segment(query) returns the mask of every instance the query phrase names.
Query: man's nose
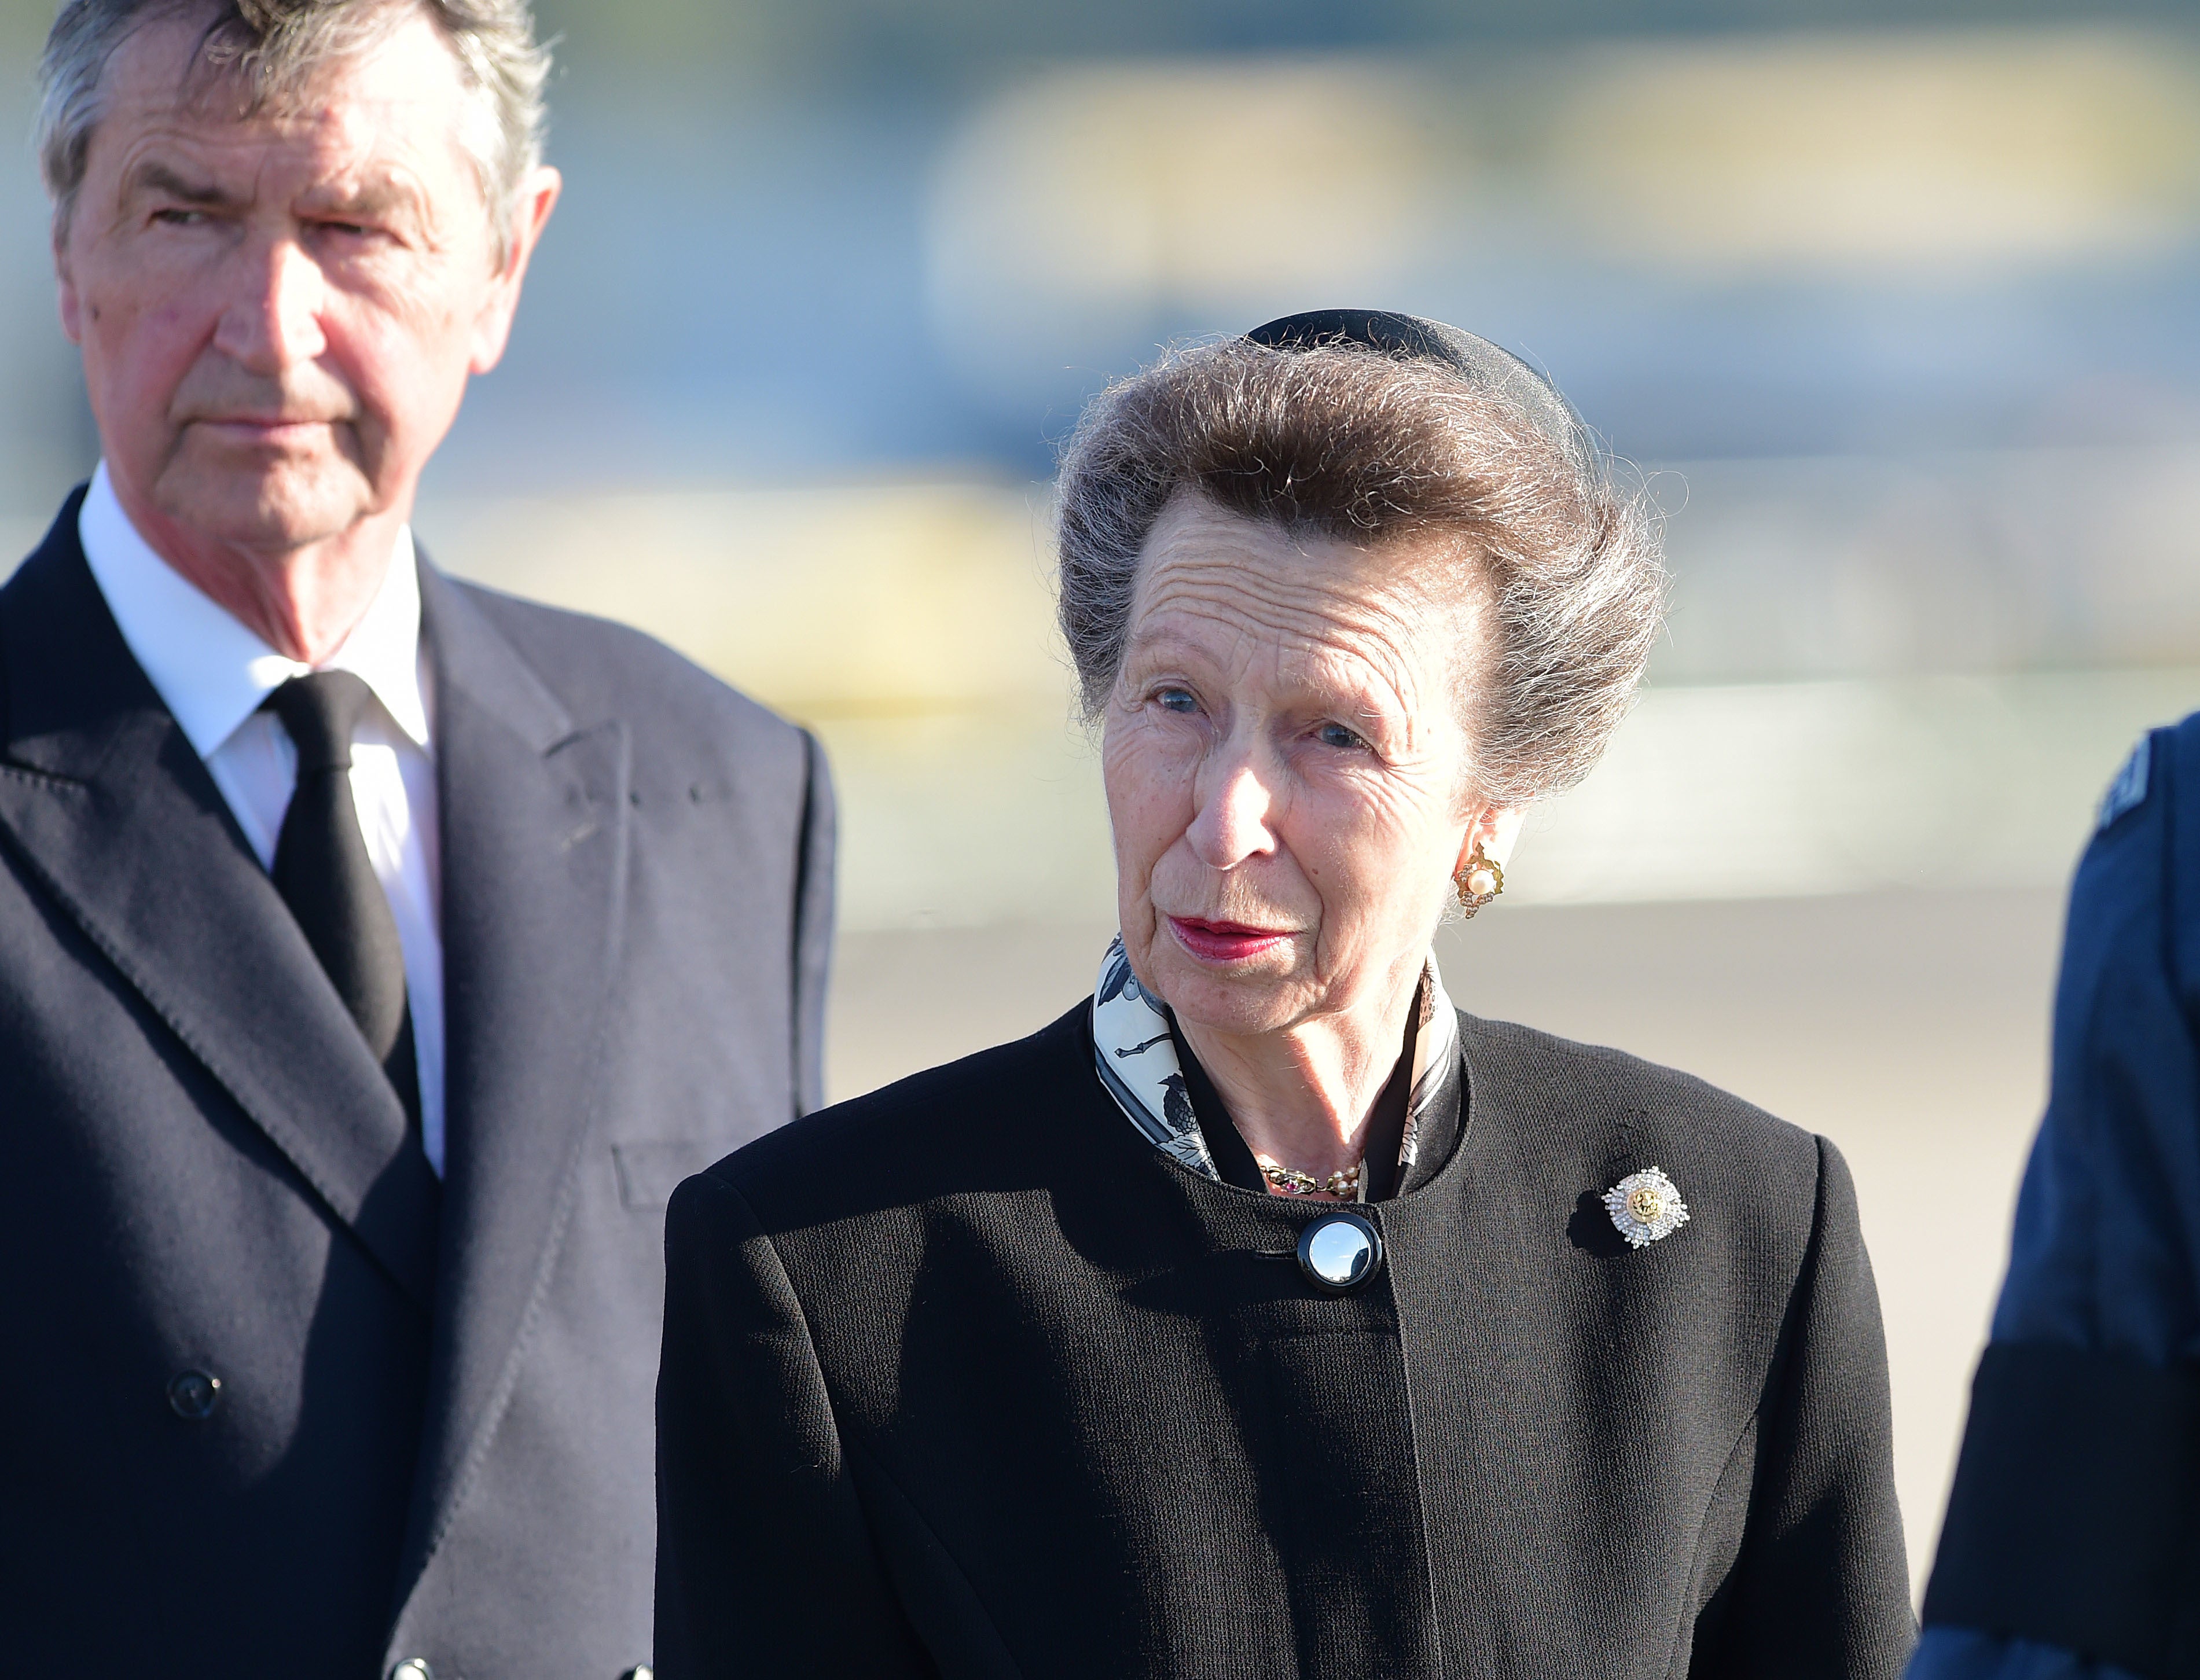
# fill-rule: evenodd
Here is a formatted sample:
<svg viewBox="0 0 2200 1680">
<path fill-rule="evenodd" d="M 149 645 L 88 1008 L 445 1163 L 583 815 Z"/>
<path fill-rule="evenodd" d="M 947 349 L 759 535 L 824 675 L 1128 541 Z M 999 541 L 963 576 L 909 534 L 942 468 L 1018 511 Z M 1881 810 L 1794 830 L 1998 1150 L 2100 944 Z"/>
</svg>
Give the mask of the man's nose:
<svg viewBox="0 0 2200 1680">
<path fill-rule="evenodd" d="M 319 357 L 327 347 L 320 318 L 328 290 L 324 276 L 311 258 L 295 243 L 279 240 L 252 255 L 241 256 L 235 293 L 223 313 L 215 337 L 216 348 L 253 372 L 272 375 Z"/>
<path fill-rule="evenodd" d="M 1275 845 L 1271 822 L 1276 804 L 1272 766 L 1263 764 L 1258 747 L 1225 742 L 1202 769 L 1196 788 L 1198 806 L 1188 837 L 1195 855 L 1209 868 L 1228 869 L 1252 857 L 1272 852 Z"/>
</svg>

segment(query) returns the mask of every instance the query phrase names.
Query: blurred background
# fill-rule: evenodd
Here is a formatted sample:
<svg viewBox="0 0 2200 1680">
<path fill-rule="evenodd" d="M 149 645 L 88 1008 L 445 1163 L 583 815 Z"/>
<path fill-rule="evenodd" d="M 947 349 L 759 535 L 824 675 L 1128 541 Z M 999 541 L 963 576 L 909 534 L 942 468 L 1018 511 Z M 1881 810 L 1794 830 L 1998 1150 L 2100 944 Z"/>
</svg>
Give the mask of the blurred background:
<svg viewBox="0 0 2200 1680">
<path fill-rule="evenodd" d="M 1085 991 L 1114 922 L 1104 810 L 1050 629 L 1046 532 L 1053 454 L 1085 396 L 1179 337 L 1238 330 L 1292 308 L 1353 302 L 1431 314 L 1489 336 L 1548 370 L 1665 507 L 1676 598 L 1647 694 L 1592 779 L 1534 817 L 1500 906 L 1442 938 L 1448 980 L 1463 1004 L 1685 1066 L 1839 1142 L 1855 1165 L 1890 1328 L 1902 1493 L 1922 1577 L 2042 1084 L 2061 893 L 2100 791 L 2140 730 L 2200 702 L 2200 24 L 2191 4 L 2016 0 L 538 0 L 545 31 L 563 36 L 551 152 L 568 179 L 505 367 L 480 383 L 429 479 L 418 529 L 448 568 L 647 627 L 823 735 L 843 799 L 842 927 L 829 1078 L 838 1097 L 1043 1023 Z M 72 354 L 54 324 L 42 198 L 26 142 L 0 166 L 0 545 L 23 553 L 96 451 Z M 51 0 L 0 0 L 0 127 L 28 137 L 32 65 Z"/>
</svg>

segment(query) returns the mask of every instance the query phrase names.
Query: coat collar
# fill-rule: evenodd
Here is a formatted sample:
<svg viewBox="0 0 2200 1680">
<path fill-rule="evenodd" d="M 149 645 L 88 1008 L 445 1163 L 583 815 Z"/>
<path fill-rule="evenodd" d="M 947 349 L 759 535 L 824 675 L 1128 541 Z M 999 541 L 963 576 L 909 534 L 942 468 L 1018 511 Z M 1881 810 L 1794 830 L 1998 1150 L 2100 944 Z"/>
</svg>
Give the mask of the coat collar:
<svg viewBox="0 0 2200 1680">
<path fill-rule="evenodd" d="M 532 1310 L 549 1285 L 593 1120 L 600 1106 L 601 1036 L 623 928 L 629 793 L 629 735 L 622 720 L 572 717 L 499 629 L 478 594 L 421 565 L 424 623 L 433 664 L 441 803 L 448 1119 L 443 1229 L 427 1418 L 400 1591 L 409 1593 L 441 1539 L 515 1384 Z"/>
<path fill-rule="evenodd" d="M 69 918 L 285 1156 L 314 1193 L 424 1313 L 433 1299 L 436 1184 L 424 1160 L 407 1146 L 403 1109 L 193 748 L 128 650 L 85 562 L 77 532 L 79 490 L 38 550 L 0 592 L 0 664 L 4 664 L 5 722 L 0 762 L 0 835 Z"/>
</svg>

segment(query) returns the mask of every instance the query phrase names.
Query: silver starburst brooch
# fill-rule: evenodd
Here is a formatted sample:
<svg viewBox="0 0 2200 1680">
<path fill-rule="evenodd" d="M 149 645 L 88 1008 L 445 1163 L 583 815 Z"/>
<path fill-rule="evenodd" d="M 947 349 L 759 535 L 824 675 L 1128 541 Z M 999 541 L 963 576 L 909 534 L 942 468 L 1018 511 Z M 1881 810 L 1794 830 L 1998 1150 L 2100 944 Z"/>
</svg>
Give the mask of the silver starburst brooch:
<svg viewBox="0 0 2200 1680">
<path fill-rule="evenodd" d="M 1638 1249 L 1667 1236 L 1691 1217 L 1676 1186 L 1660 1168 L 1654 1166 L 1627 1176 L 1603 1194 L 1602 1200 L 1616 1228 L 1631 1247 Z"/>
</svg>

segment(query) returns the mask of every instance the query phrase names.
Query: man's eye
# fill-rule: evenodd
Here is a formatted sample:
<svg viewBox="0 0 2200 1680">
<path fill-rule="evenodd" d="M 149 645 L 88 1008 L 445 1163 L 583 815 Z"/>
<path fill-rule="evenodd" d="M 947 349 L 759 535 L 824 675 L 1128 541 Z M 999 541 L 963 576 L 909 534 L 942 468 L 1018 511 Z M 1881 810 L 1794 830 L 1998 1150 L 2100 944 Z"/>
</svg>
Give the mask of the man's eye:
<svg viewBox="0 0 2200 1680">
<path fill-rule="evenodd" d="M 1347 727 L 1333 722 L 1321 725 L 1318 732 L 1319 737 L 1325 745 L 1341 750 L 1351 750 L 1365 746 L 1366 743 L 1362 737 Z"/>
<path fill-rule="evenodd" d="M 155 212 L 153 219 L 156 223 L 173 226 L 192 226 L 202 224 L 207 219 L 205 214 L 199 210 L 179 208 L 166 208 Z"/>
<path fill-rule="evenodd" d="M 1197 699 L 1187 690 L 1179 688 L 1165 688 L 1156 694 L 1156 702 L 1165 710 L 1181 714 L 1188 714 L 1197 710 Z"/>
</svg>

